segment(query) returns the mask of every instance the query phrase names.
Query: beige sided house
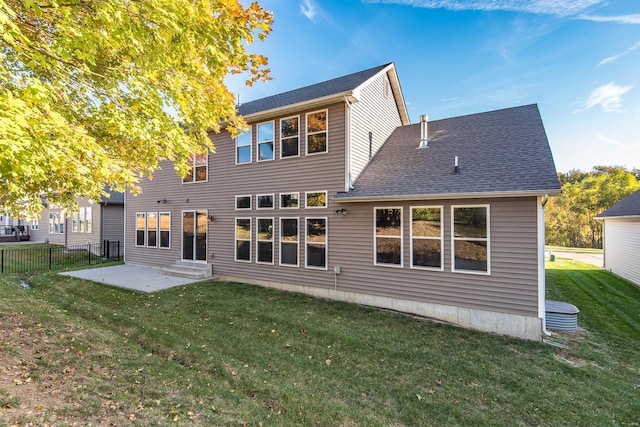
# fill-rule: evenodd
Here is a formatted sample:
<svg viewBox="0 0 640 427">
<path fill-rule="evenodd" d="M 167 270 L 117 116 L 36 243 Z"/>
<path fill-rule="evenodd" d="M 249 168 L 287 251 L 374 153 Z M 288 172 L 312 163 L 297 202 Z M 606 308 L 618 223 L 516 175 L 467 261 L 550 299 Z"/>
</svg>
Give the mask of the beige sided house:
<svg viewBox="0 0 640 427">
<path fill-rule="evenodd" d="M 47 205 L 42 212 L 39 220 L 30 222 L 31 241 L 48 241 L 49 243 L 67 246 L 86 245 L 84 244 L 100 245 L 105 241 L 120 242 L 120 251 L 124 253 L 124 194 L 120 192 L 108 191 L 108 196 L 103 197 L 99 203 L 93 203 L 87 198 L 77 198 L 79 211 L 71 214 L 56 206 Z"/>
<path fill-rule="evenodd" d="M 599 215 L 596 219 L 603 222 L 604 268 L 640 286 L 640 189 Z"/>
<path fill-rule="evenodd" d="M 243 104 L 238 109 L 250 125 L 250 131 L 233 140 L 228 133 L 211 134 L 217 152 L 193 159 L 193 171 L 182 181 L 167 162 L 153 180 L 142 182 L 143 195 L 126 198 L 126 263 L 165 267 L 168 273 L 199 271 L 223 280 L 250 283 L 427 316 L 471 328 L 535 340 L 541 339 L 545 310 L 544 251 L 544 204 L 548 195 L 559 193 L 560 188 L 538 107 L 531 105 L 411 125 L 395 68 L 393 63 Z"/>
</svg>

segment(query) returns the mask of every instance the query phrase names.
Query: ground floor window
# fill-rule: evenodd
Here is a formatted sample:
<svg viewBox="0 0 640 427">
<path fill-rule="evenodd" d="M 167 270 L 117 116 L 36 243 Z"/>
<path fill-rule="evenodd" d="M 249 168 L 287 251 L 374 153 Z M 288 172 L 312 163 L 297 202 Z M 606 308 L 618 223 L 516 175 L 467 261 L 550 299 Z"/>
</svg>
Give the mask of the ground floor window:
<svg viewBox="0 0 640 427">
<path fill-rule="evenodd" d="M 35 219 L 36 220 L 32 220 L 30 226 L 31 230 L 35 231 L 38 230 L 39 230 L 39 220 Z"/>
<path fill-rule="evenodd" d="M 257 262 L 262 263 L 273 264 L 273 249 L 274 243 L 273 228 L 274 222 L 273 218 L 257 218 L 257 228 L 256 232 L 257 236 Z"/>
<path fill-rule="evenodd" d="M 147 247 L 157 247 L 158 222 L 158 217 L 156 212 L 147 212 Z"/>
<path fill-rule="evenodd" d="M 137 212 L 135 224 L 135 245 L 140 247 L 165 248 L 170 248 L 171 230 L 171 214 L 168 212 Z"/>
<path fill-rule="evenodd" d="M 251 218 L 235 218 L 235 261 L 247 262 L 251 262 Z"/>
<path fill-rule="evenodd" d="M 489 205 L 481 205 L 479 206 L 452 206 L 452 255 L 453 271 L 480 273 L 484 273 L 488 274 L 490 271 L 489 254 Z"/>
<path fill-rule="evenodd" d="M 443 256 L 442 207 L 411 207 L 411 267 L 416 268 L 443 270 Z"/>
<path fill-rule="evenodd" d="M 298 218 L 280 218 L 280 265 L 293 266 L 299 266 L 298 257 L 299 247 L 298 226 L 299 222 Z"/>
<path fill-rule="evenodd" d="M 145 246 L 146 222 L 146 213 L 142 212 L 136 212 L 136 221 L 135 225 L 136 231 L 136 239 L 135 246 Z"/>
<path fill-rule="evenodd" d="M 306 267 L 311 268 L 317 268 L 326 269 L 327 265 L 327 218 L 306 218 Z"/>
<path fill-rule="evenodd" d="M 375 208 L 375 265 L 399 266 L 403 266 L 402 213 L 402 208 Z"/>
<path fill-rule="evenodd" d="M 167 212 L 160 212 L 159 215 L 159 223 L 160 235 L 159 246 L 162 248 L 170 248 L 171 221 L 171 214 Z"/>
</svg>

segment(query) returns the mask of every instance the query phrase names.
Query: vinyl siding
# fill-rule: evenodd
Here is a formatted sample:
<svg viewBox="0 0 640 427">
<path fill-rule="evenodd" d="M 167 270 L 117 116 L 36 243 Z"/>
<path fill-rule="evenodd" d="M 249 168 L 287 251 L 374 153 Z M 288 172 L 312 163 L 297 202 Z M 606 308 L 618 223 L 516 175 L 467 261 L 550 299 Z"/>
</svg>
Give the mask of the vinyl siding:
<svg viewBox="0 0 640 427">
<path fill-rule="evenodd" d="M 207 260 L 216 276 L 266 285 L 275 284 L 293 285 L 295 289 L 311 288 L 427 303 L 442 306 L 454 306 L 496 313 L 503 313 L 538 319 L 538 258 L 537 197 L 463 200 L 421 200 L 387 203 L 338 203 L 330 197 L 345 188 L 345 103 L 328 106 L 328 153 L 306 155 L 304 131 L 300 135 L 300 157 L 280 159 L 278 117 L 272 117 L 276 120 L 274 143 L 275 161 L 256 162 L 256 134 L 254 125 L 252 136 L 253 163 L 235 165 L 235 143 L 226 133 L 211 135 L 217 150 L 208 157 L 208 181 L 183 185 L 170 163 L 166 161 L 152 181 L 142 181 L 143 194 L 135 197 L 127 195 L 126 212 L 126 263 L 162 267 L 181 260 L 182 210 L 204 210 L 215 219 L 207 221 Z M 490 205 L 490 276 L 451 271 L 451 205 Z M 442 206 L 444 234 L 444 271 L 429 271 L 410 268 L 410 206 Z M 403 207 L 403 268 L 374 266 L 374 207 L 399 207 Z M 135 212 L 172 212 L 171 249 L 135 247 Z M 327 270 L 305 268 L 305 218 L 327 218 Z M 279 241 L 280 218 L 299 218 L 299 267 L 280 266 Z M 274 254 L 273 265 L 256 264 L 256 218 L 273 218 Z M 235 262 L 235 218 L 252 218 L 251 263 Z M 304 193 L 310 191 L 328 191 L 328 208 L 304 208 Z M 300 209 L 280 209 L 279 194 L 300 192 Z M 257 194 L 274 194 L 275 209 L 256 210 Z M 252 195 L 252 210 L 235 211 L 235 195 Z M 300 111 L 300 129 L 305 130 L 305 111 Z M 347 215 L 336 215 L 335 210 L 345 207 Z M 341 267 L 341 274 L 334 275 L 335 266 Z"/>
<path fill-rule="evenodd" d="M 604 268 L 640 286 L 640 218 L 619 219 L 609 218 L 604 219 Z"/>
<path fill-rule="evenodd" d="M 350 167 L 351 181 L 354 182 L 369 162 L 369 132 L 372 132 L 372 156 L 376 153 L 396 127 L 401 125 L 398 109 L 387 74 L 386 72 L 361 89 L 359 101 L 350 106 L 350 130 L 351 134 Z M 385 96 L 384 89 L 386 83 L 388 90 L 388 96 Z"/>
<path fill-rule="evenodd" d="M 102 240 L 119 241 L 124 244 L 124 209 L 123 205 L 111 204 L 102 205 Z"/>
<path fill-rule="evenodd" d="M 533 316 L 537 316 L 538 275 L 537 250 L 536 198 L 520 199 L 463 200 L 449 201 L 415 201 L 402 203 L 354 204 L 346 206 L 350 213 L 345 217 L 335 217 L 331 231 L 332 264 L 341 266 L 342 273 L 338 279 L 338 288 L 348 291 L 448 305 Z M 463 205 L 490 204 L 490 249 L 491 275 L 485 275 L 451 272 L 451 204 Z M 410 211 L 411 206 L 443 206 L 444 246 L 444 271 L 430 271 L 410 268 Z M 403 207 L 403 267 L 374 266 L 373 262 L 374 254 L 374 207 Z"/>
<path fill-rule="evenodd" d="M 300 156 L 280 159 L 280 147 L 279 116 L 271 118 L 275 120 L 274 150 L 276 160 L 256 162 L 256 133 L 254 125 L 252 135 L 253 163 L 235 165 L 235 141 L 226 133 L 211 135 L 217 151 L 208 157 L 208 182 L 183 184 L 169 162 L 163 162 L 161 171 L 154 174 L 153 181 L 142 180 L 143 193 L 135 197 L 127 194 L 126 213 L 127 224 L 126 241 L 126 263 L 162 266 L 169 265 L 181 259 L 181 219 L 183 210 L 207 210 L 208 215 L 214 215 L 214 221 L 208 221 L 208 260 L 213 266 L 214 274 L 235 275 L 244 274 L 249 270 L 248 264 L 234 261 L 235 235 L 235 217 L 248 217 L 252 219 L 252 262 L 250 269 L 254 276 L 272 280 L 291 281 L 292 267 L 279 267 L 278 238 L 274 242 L 274 266 L 256 264 L 256 242 L 255 238 L 256 218 L 274 218 L 274 237 L 279 236 L 279 217 L 300 217 L 300 267 L 310 279 L 326 280 L 327 286 L 334 278 L 325 279 L 326 271 L 304 269 L 304 233 L 303 226 L 305 217 L 329 217 L 339 207 L 330 200 L 331 195 L 344 190 L 345 158 L 345 107 L 343 103 L 328 105 L 328 152 L 306 155 L 305 136 L 305 113 L 321 109 L 300 111 Z M 163 211 L 172 213 L 171 249 L 135 247 L 135 212 L 159 212 Z M 304 192 L 327 191 L 328 208 L 304 208 Z M 279 194 L 292 192 L 300 192 L 300 209 L 279 210 Z M 256 210 L 256 198 L 257 194 L 274 194 L 276 209 Z M 235 211 L 235 195 L 252 195 L 252 209 L 248 211 Z M 159 205 L 157 200 L 167 200 Z"/>
</svg>

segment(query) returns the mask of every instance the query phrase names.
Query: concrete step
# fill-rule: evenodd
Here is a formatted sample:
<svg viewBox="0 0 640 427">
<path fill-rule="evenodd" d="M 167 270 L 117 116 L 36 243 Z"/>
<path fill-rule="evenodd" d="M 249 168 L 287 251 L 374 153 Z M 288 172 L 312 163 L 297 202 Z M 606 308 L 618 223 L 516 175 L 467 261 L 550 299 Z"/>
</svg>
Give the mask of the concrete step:
<svg viewBox="0 0 640 427">
<path fill-rule="evenodd" d="M 212 269 L 210 264 L 193 263 L 181 261 L 170 266 L 163 268 L 163 273 L 167 275 L 192 279 L 203 279 L 212 277 Z"/>
</svg>

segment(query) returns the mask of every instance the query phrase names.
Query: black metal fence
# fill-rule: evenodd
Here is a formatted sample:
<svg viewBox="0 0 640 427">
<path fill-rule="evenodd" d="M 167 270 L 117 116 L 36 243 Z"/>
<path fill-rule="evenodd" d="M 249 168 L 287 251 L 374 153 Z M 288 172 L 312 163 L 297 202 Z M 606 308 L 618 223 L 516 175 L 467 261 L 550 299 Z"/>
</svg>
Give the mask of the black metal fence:
<svg viewBox="0 0 640 427">
<path fill-rule="evenodd" d="M 57 246 L 53 245 L 32 247 L 21 249 L 0 249 L 0 274 L 10 274 L 46 271 L 55 271 L 92 265 L 121 260 L 123 254 L 119 241 L 105 241 L 101 244 L 90 244 L 71 246 Z"/>
</svg>

